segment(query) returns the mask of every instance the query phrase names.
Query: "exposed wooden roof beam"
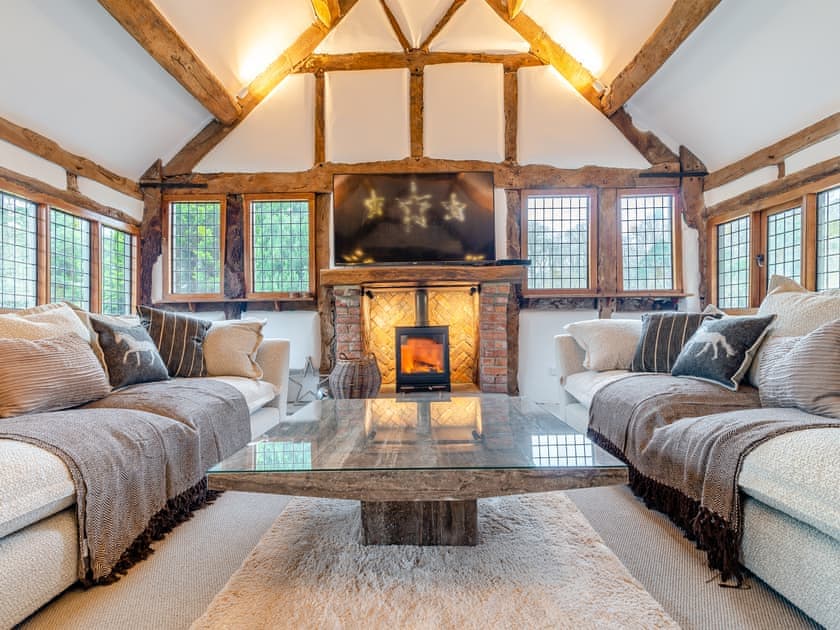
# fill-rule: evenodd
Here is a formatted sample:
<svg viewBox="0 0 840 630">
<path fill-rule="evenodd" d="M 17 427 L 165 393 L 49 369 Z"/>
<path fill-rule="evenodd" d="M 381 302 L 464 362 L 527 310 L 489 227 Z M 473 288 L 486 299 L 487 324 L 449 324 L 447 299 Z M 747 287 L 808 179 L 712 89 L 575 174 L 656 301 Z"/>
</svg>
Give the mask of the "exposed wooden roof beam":
<svg viewBox="0 0 840 630">
<path fill-rule="evenodd" d="M 595 86 L 596 78 L 577 60 L 555 41 L 531 18 L 527 14 L 520 12 L 513 18 L 509 17 L 507 7 L 502 4 L 501 0 L 486 0 L 489 6 L 531 46 L 531 52 L 542 60 L 551 65 L 589 102 L 598 109 L 601 109 L 600 95 Z"/>
<path fill-rule="evenodd" d="M 656 135 L 649 131 L 642 131 L 635 127 L 631 117 L 624 108 L 621 108 L 608 118 L 614 125 L 637 150 L 652 164 L 678 161 L 679 157 L 664 144 Z"/>
<path fill-rule="evenodd" d="M 403 32 L 396 18 L 385 0 L 380 0 L 380 3 L 390 24 L 392 29 L 404 51 L 407 52 L 412 48 L 411 44 Z"/>
<path fill-rule="evenodd" d="M 454 0 L 453 2 L 420 46 L 420 50 L 428 51 L 432 41 L 441 31 L 465 2 L 467 0 Z"/>
<path fill-rule="evenodd" d="M 318 19 L 325 27 L 330 28 L 336 20 L 340 17 L 341 13 L 338 0 L 311 0 L 311 3 L 316 16 Z"/>
<path fill-rule="evenodd" d="M 611 115 L 624 105 L 642 85 L 648 81 L 681 44 L 721 1 L 719 0 L 676 0 L 666 16 L 635 56 L 619 74 L 601 98 L 601 107 L 607 115 Z"/>
<path fill-rule="evenodd" d="M 313 54 L 295 68 L 294 72 L 299 73 L 333 72 L 340 71 L 403 68 L 422 68 L 427 65 L 473 62 L 502 64 L 508 71 L 517 69 L 521 67 L 546 65 L 544 61 L 529 53 L 498 54 L 482 53 L 438 52 L 424 53 L 418 49 L 407 53 L 386 53 L 374 52 L 326 55 L 328 54 Z"/>
<path fill-rule="evenodd" d="M 734 212 L 748 212 L 752 210 L 784 202 L 812 191 L 821 184 L 832 185 L 840 176 L 840 156 L 832 158 L 755 188 L 706 208 L 703 216 L 708 217 L 728 214 Z"/>
<path fill-rule="evenodd" d="M 511 20 L 515 18 L 521 11 L 525 0 L 507 0 L 508 16 Z"/>
<path fill-rule="evenodd" d="M 782 164 L 787 157 L 799 151 L 840 133 L 840 111 L 827 117 L 775 143 L 761 149 L 740 160 L 736 161 L 713 172 L 705 179 L 705 189 L 707 190 L 721 186 L 761 168 Z"/>
<path fill-rule="evenodd" d="M 15 145 L 31 153 L 58 165 L 71 173 L 97 182 L 136 199 L 143 199 L 142 194 L 137 183 L 113 172 L 86 158 L 67 151 L 54 141 L 34 131 L 17 125 L 0 117 L 0 139 Z"/>
<path fill-rule="evenodd" d="M 36 179 L 0 166 L 0 186 L 7 188 L 12 192 L 25 196 L 30 195 L 37 195 L 43 197 L 60 208 L 64 204 L 83 210 L 92 211 L 108 219 L 113 219 L 132 226 L 139 226 L 140 222 L 126 213 L 118 209 L 104 205 L 76 191 L 57 188 Z"/>
<path fill-rule="evenodd" d="M 225 125 L 216 120 L 212 121 L 206 126 L 177 153 L 163 168 L 163 175 L 181 174 L 190 172 L 198 162 L 236 127 L 282 80 L 296 69 L 315 49 L 331 30 L 336 27 L 341 20 L 358 0 L 340 0 L 341 13 L 328 30 L 320 21 L 313 23 L 276 59 L 248 85 L 245 96 L 240 99 L 241 111 L 239 117 L 230 124 Z"/>
<path fill-rule="evenodd" d="M 236 120 L 240 113 L 240 107 L 215 76 L 184 41 L 150 0 L 99 0 L 99 2 L 146 51 L 218 120 L 225 124 L 229 124 Z"/>
</svg>

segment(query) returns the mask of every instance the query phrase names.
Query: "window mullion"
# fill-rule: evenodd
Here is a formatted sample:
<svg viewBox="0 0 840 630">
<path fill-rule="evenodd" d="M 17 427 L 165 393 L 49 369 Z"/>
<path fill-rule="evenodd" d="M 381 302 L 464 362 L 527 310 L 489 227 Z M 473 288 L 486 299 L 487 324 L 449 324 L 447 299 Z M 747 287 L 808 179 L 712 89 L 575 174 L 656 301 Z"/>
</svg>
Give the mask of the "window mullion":
<svg viewBox="0 0 840 630">
<path fill-rule="evenodd" d="M 803 286 L 812 291 L 816 290 L 817 245 L 817 196 L 814 192 L 804 195 L 802 199 L 802 213 L 802 278 Z"/>
<path fill-rule="evenodd" d="M 100 224 L 95 221 L 90 221 L 90 259 L 89 263 L 90 285 L 90 312 L 102 313 L 101 255 L 101 233 Z"/>
<path fill-rule="evenodd" d="M 37 302 L 41 304 L 49 303 L 50 298 L 50 243 L 49 208 L 47 204 L 38 204 L 37 213 L 37 245 L 38 251 L 37 262 Z"/>
</svg>

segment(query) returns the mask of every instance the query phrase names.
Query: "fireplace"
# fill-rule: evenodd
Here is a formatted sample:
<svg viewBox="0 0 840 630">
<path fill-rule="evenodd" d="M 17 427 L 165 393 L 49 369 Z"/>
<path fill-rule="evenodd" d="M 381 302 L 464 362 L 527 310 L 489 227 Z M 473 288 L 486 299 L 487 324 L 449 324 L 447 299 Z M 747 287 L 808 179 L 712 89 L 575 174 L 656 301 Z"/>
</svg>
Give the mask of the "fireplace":
<svg viewBox="0 0 840 630">
<path fill-rule="evenodd" d="M 409 327 L 396 327 L 395 341 L 396 355 L 396 392 L 425 391 L 450 391 L 450 372 L 448 326 L 413 326 Z"/>
</svg>

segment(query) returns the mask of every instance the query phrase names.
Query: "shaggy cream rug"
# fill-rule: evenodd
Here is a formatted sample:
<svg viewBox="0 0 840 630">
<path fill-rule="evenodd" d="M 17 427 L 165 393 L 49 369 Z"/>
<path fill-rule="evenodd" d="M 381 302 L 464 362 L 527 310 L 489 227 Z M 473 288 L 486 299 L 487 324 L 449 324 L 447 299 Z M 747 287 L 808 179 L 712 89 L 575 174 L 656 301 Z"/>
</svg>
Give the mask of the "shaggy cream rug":
<svg viewBox="0 0 840 630">
<path fill-rule="evenodd" d="M 629 573 L 564 493 L 550 493 L 479 500 L 479 545 L 469 547 L 361 546 L 358 502 L 299 498 L 293 500 L 192 628 L 456 628 L 613 628 L 678 628 L 677 624 Z"/>
</svg>

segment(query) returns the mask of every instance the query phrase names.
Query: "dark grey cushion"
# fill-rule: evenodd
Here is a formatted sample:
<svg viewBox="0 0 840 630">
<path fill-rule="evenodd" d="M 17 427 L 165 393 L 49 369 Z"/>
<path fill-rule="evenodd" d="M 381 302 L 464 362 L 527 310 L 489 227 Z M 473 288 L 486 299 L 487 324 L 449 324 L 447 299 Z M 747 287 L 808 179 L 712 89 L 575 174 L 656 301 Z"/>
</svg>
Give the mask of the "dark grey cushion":
<svg viewBox="0 0 840 630">
<path fill-rule="evenodd" d="M 701 313 L 667 313 L 647 314 L 642 317 L 642 333 L 633 358 L 630 369 L 635 372 L 657 372 L 666 373 L 671 372 L 673 366 L 688 339 L 692 336 L 705 319 L 721 317 L 718 313 L 708 312 Z"/>
<path fill-rule="evenodd" d="M 185 315 L 144 306 L 137 306 L 138 313 L 149 334 L 157 347 L 170 375 L 174 377 L 200 377 L 206 375 L 203 353 L 203 342 L 211 325 L 210 321 L 203 320 Z"/>
<path fill-rule="evenodd" d="M 91 325 L 97 334 L 107 368 L 110 383 L 113 388 L 119 388 L 132 384 L 169 379 L 168 371 L 154 343 L 142 325 L 121 325 L 108 318 L 101 318 L 91 313 L 90 318 Z"/>
<path fill-rule="evenodd" d="M 731 390 L 736 391 L 767 331 L 775 315 L 761 316 L 727 317 L 720 319 L 712 319 L 704 321 L 692 337 L 686 343 L 671 371 L 674 376 L 686 376 L 719 384 Z"/>
</svg>

